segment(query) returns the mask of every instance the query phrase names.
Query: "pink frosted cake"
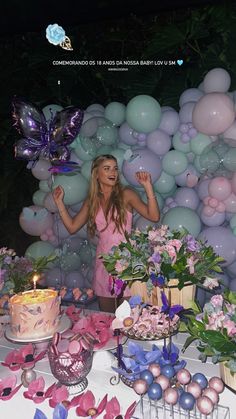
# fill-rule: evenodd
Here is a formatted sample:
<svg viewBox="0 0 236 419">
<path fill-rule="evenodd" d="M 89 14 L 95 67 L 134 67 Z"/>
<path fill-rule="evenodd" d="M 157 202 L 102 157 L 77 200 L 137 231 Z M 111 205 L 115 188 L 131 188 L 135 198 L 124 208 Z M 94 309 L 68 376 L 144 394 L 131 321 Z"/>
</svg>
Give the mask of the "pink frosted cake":
<svg viewBox="0 0 236 419">
<path fill-rule="evenodd" d="M 57 291 L 50 289 L 45 289 L 43 290 L 32 290 L 15 295 L 11 298 L 9 303 L 10 311 L 10 322 L 12 334 L 19 338 L 28 338 L 35 339 L 53 335 L 57 328 L 59 320 L 60 306 L 60 298 L 58 295 Z"/>
</svg>

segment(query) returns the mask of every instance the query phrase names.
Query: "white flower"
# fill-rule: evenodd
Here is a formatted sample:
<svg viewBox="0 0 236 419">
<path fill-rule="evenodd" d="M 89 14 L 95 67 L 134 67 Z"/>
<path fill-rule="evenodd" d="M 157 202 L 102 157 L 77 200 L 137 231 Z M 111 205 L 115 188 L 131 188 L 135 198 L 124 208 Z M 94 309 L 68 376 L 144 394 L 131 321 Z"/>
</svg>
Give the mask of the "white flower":
<svg viewBox="0 0 236 419">
<path fill-rule="evenodd" d="M 211 289 L 215 288 L 219 286 L 219 282 L 217 278 L 214 278 L 206 277 L 203 283 L 203 286 L 207 288 Z"/>
</svg>

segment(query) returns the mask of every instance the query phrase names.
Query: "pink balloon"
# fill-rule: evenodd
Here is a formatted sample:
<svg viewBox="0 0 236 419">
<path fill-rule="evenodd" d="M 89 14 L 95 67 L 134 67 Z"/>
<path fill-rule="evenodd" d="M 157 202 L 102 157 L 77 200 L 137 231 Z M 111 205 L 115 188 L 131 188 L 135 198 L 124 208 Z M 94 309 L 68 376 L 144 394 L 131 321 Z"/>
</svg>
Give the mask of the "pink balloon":
<svg viewBox="0 0 236 419">
<path fill-rule="evenodd" d="M 236 173 L 235 171 L 231 180 L 232 192 L 235 193 L 236 193 Z"/>
<path fill-rule="evenodd" d="M 48 228 L 52 228 L 53 222 L 53 217 L 51 213 L 47 211 L 47 209 L 39 206 L 33 205 L 32 206 L 26 207 L 25 207 L 20 215 L 19 220 L 20 225 L 23 231 L 24 231 L 28 234 L 34 236 L 39 236 L 45 232 Z"/>
<path fill-rule="evenodd" d="M 218 206 L 218 200 L 214 198 L 210 198 L 208 204 L 210 207 L 215 208 Z"/>
<path fill-rule="evenodd" d="M 212 216 L 215 212 L 215 209 L 214 208 L 209 206 L 210 205 L 207 205 L 203 207 L 202 212 L 203 215 L 208 217 Z"/>
<path fill-rule="evenodd" d="M 232 189 L 230 181 L 226 178 L 222 176 L 220 177 L 216 177 L 210 181 L 208 189 L 211 196 L 216 199 L 222 201 L 229 197 L 232 191 Z"/>
<path fill-rule="evenodd" d="M 193 116 L 192 120 L 195 128 L 202 133 L 209 135 L 217 135 L 223 133 L 226 129 L 230 127 L 234 121 L 235 117 L 234 102 L 224 93 L 218 93 L 214 92 L 204 95 L 195 105 L 193 111 Z"/>
<path fill-rule="evenodd" d="M 229 212 L 236 213 L 236 195 L 233 193 L 231 193 L 229 197 L 226 199 L 224 201 L 226 211 Z"/>
</svg>

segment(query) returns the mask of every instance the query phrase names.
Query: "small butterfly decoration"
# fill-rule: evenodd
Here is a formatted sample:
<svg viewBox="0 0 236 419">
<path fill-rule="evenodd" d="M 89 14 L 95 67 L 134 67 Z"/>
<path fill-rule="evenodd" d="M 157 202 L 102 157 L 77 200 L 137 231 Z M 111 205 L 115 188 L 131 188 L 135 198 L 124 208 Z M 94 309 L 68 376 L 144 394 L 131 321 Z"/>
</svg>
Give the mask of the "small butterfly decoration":
<svg viewBox="0 0 236 419">
<path fill-rule="evenodd" d="M 162 290 L 161 295 L 162 304 L 161 311 L 165 314 L 170 316 L 168 317 L 172 320 L 174 318 L 175 314 L 177 314 L 185 308 L 181 305 L 175 305 L 171 306 L 164 292 Z"/>
<path fill-rule="evenodd" d="M 46 160 L 51 160 L 56 166 L 57 162 L 61 166 L 61 161 L 64 164 L 69 161 L 70 155 L 70 151 L 68 147 L 75 139 L 80 131 L 82 124 L 84 112 L 77 107 L 71 106 L 65 108 L 51 116 L 51 120 L 47 123 L 46 119 L 42 111 L 36 105 L 21 98 L 15 96 L 12 102 L 13 112 L 12 110 L 13 125 L 22 136 L 23 138 L 17 141 L 15 145 L 15 158 L 31 161 L 37 161 L 40 157 Z"/>
<path fill-rule="evenodd" d="M 78 173 L 80 172 L 80 168 L 79 164 L 73 161 L 60 161 L 56 160 L 58 161 L 52 161 L 52 166 L 48 169 L 52 174 L 67 173 L 67 174 Z"/>
<path fill-rule="evenodd" d="M 46 29 L 46 37 L 49 42 L 50 43 L 57 46 L 58 45 L 62 48 L 66 50 L 71 51 L 73 50 L 70 39 L 67 35 L 66 37 L 65 31 L 62 27 L 55 23 L 56 24 L 50 24 Z"/>
</svg>

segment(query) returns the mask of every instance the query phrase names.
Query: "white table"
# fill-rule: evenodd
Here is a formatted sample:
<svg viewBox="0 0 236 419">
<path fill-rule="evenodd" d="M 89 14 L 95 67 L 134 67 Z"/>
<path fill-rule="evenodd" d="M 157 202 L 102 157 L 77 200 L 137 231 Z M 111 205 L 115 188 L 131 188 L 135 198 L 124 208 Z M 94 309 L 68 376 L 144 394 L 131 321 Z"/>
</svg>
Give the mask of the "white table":
<svg viewBox="0 0 236 419">
<path fill-rule="evenodd" d="M 122 413 L 124 413 L 129 405 L 134 401 L 139 399 L 135 392 L 121 382 L 115 386 L 110 385 L 110 378 L 115 374 L 109 367 L 105 368 L 98 360 L 98 355 L 95 354 L 92 368 L 88 376 L 88 388 L 94 393 L 96 400 L 101 399 L 107 393 L 109 398 L 116 396 L 122 407 Z M 53 410 L 49 406 L 47 400 L 41 404 L 36 405 L 33 401 L 23 398 L 23 392 L 27 390 L 22 386 L 16 395 L 10 401 L 0 401 L 0 418 L 5 419 L 33 419 L 36 408 L 41 409 L 49 419 L 51 419 Z M 184 358 L 187 362 L 187 368 L 193 373 L 198 372 L 202 372 L 209 378 L 213 376 L 219 376 L 219 367 L 209 362 L 202 364 L 198 359 L 199 354 L 193 343 L 186 351 L 184 355 L 181 354 L 181 358 Z M 50 369 L 49 364 L 47 359 L 43 359 L 37 363 L 34 369 L 37 373 L 37 377 L 42 376 L 46 383 L 46 388 L 57 380 L 52 376 Z M 230 419 L 234 419 L 236 414 L 234 413 L 236 397 L 232 391 L 225 389 L 220 398 L 220 404 L 229 407 L 231 411 Z M 14 348 L 19 348 L 19 345 L 9 342 L 3 336 L 0 340 L 0 362 L 4 360 L 8 352 Z M 181 349 L 186 337 L 184 334 L 179 334 L 173 337 L 173 342 Z M 13 373 L 9 369 L 0 365 L 0 379 L 8 376 Z M 76 419 L 75 408 L 69 410 L 68 419 Z M 140 342 L 141 345 L 148 349 L 155 342 Z M 18 378 L 17 384 L 20 384 L 21 380 L 20 378 L 22 371 L 13 372 Z M 162 348 L 163 341 L 155 341 Z M 103 414 L 99 416 L 103 418 Z"/>
</svg>

